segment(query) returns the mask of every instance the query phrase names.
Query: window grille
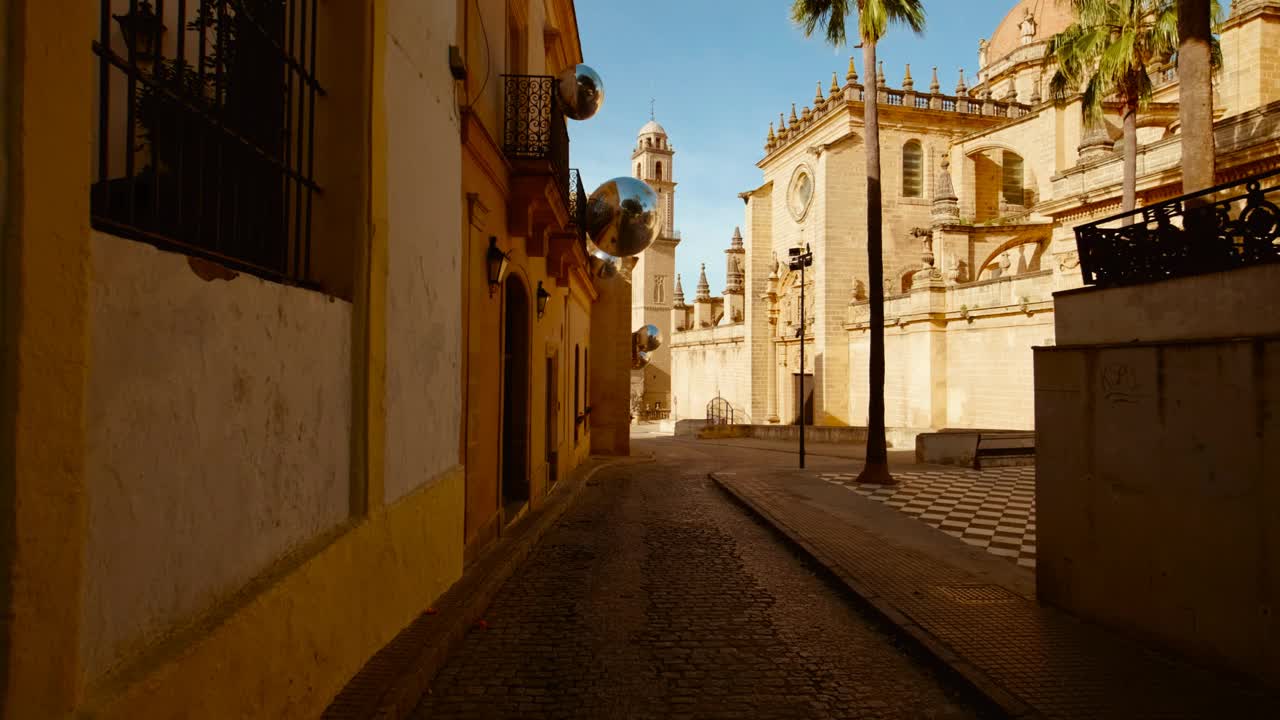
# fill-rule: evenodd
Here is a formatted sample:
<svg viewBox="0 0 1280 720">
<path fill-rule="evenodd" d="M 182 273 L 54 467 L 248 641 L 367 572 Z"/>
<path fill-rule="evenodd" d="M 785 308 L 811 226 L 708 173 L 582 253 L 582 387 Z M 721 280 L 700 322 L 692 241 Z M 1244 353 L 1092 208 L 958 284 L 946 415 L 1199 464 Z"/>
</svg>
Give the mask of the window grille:
<svg viewBox="0 0 1280 720">
<path fill-rule="evenodd" d="M 208 259 L 273 280 L 310 285 L 312 205 L 321 189 L 314 180 L 314 146 L 317 97 L 326 94 L 316 78 L 317 0 L 155 0 L 100 0 L 98 39 L 92 46 L 97 59 L 97 151 L 90 217 L 96 229 Z"/>
</svg>

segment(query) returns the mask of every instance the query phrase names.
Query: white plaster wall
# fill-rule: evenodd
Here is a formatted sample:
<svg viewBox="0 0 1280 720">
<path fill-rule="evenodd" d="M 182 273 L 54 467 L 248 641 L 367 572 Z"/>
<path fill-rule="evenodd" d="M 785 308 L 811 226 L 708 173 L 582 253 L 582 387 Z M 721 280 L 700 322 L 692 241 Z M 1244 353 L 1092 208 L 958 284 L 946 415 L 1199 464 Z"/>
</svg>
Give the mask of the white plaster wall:
<svg viewBox="0 0 1280 720">
<path fill-rule="evenodd" d="M 444 140 L 458 137 L 458 121 L 453 106 L 453 80 L 444 62 L 457 20 L 456 4 L 392 0 L 389 5 L 385 87 L 397 89 L 386 94 L 388 145 L 392 150 L 387 157 L 388 219 L 386 455 L 385 498 L 389 504 L 459 463 L 461 400 L 460 363 L 462 324 L 460 254 L 462 231 L 460 144 Z"/>
<path fill-rule="evenodd" d="M 350 354 L 351 306 L 319 294 L 241 275 L 230 281 L 203 281 L 193 273 L 185 256 L 163 252 L 145 244 L 95 233 L 90 320 L 91 350 L 86 417 L 89 526 L 86 548 L 81 661 L 86 678 L 99 677 L 119 660 L 233 593 L 288 552 L 341 523 L 347 514 L 351 404 Z"/>
</svg>

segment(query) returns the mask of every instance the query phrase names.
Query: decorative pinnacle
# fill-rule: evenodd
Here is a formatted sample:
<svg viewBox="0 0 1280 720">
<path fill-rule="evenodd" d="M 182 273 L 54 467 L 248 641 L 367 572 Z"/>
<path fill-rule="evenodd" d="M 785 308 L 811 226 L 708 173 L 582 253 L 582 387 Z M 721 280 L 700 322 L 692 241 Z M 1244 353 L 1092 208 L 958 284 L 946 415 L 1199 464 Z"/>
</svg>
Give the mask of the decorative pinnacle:
<svg viewBox="0 0 1280 720">
<path fill-rule="evenodd" d="M 884 70 L 884 65 L 883 61 L 879 61 L 876 81 L 878 87 L 882 88 L 886 87 L 886 80 Z"/>
<path fill-rule="evenodd" d="M 814 103 L 815 107 L 819 106 L 825 101 L 822 90 L 822 85 L 820 81 L 817 84 L 816 96 L 815 94 Z"/>
<path fill-rule="evenodd" d="M 696 300 L 710 300 L 710 287 L 705 272 L 705 263 L 701 264 L 700 275 L 696 291 Z"/>
<path fill-rule="evenodd" d="M 959 74 L 959 80 L 954 93 L 958 96 L 962 96 L 967 95 L 968 91 L 965 81 L 964 69 L 960 67 Z"/>
<path fill-rule="evenodd" d="M 854 57 L 850 56 L 846 79 L 849 84 L 856 84 L 858 81 L 858 75 L 856 70 Z"/>
<path fill-rule="evenodd" d="M 811 110 L 808 106 L 804 106 L 802 112 L 801 116 L 803 120 L 809 120 L 811 116 Z"/>
<path fill-rule="evenodd" d="M 775 141 L 776 137 L 775 135 L 774 124 L 770 121 L 769 127 L 769 131 L 767 137 L 768 141 L 771 142 Z"/>
<path fill-rule="evenodd" d="M 933 66 L 932 79 L 930 89 L 931 94 L 940 94 L 940 84 L 936 66 Z"/>
<path fill-rule="evenodd" d="M 799 119 L 796 112 L 796 108 L 794 103 L 792 103 L 791 106 L 790 122 L 793 126 Z"/>
<path fill-rule="evenodd" d="M 833 72 L 831 84 L 829 91 L 829 94 L 834 97 L 839 93 L 840 89 L 837 78 L 837 73 Z"/>
<path fill-rule="evenodd" d="M 677 276 L 674 292 L 674 305 L 677 307 L 681 307 L 685 305 L 685 299 L 681 281 L 681 277 L 678 273 Z"/>
<path fill-rule="evenodd" d="M 780 135 L 786 131 L 787 131 L 787 125 L 783 114 L 781 112 L 779 118 L 779 133 Z"/>
<path fill-rule="evenodd" d="M 739 251 L 743 250 L 743 239 L 740 231 L 740 227 L 735 227 L 735 229 L 731 241 L 731 250 Z"/>
<path fill-rule="evenodd" d="M 905 76 L 902 85 L 903 90 L 911 91 L 914 87 L 914 84 L 909 63 L 906 66 Z"/>
</svg>

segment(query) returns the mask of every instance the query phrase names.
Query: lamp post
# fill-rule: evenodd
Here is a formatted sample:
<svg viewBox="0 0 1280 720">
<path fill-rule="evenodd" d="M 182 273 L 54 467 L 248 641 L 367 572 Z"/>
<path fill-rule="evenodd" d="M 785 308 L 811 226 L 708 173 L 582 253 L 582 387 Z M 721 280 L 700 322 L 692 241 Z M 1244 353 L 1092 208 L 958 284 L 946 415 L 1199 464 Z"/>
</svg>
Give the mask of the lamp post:
<svg viewBox="0 0 1280 720">
<path fill-rule="evenodd" d="M 805 363 L 806 307 L 805 268 L 812 265 L 813 255 L 807 243 L 803 249 L 795 247 L 789 249 L 789 269 L 793 270 L 799 270 L 801 274 L 800 315 L 800 326 L 797 334 L 800 340 L 799 357 L 799 386 L 798 390 L 799 410 L 799 469 L 805 469 L 805 431 L 806 415 L 805 376 Z"/>
</svg>

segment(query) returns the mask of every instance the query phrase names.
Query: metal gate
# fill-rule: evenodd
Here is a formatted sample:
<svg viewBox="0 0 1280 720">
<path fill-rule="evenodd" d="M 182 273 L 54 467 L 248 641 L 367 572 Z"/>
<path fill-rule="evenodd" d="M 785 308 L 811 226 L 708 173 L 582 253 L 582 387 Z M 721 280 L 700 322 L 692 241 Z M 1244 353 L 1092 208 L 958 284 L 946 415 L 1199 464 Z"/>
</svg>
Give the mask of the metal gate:
<svg viewBox="0 0 1280 720">
<path fill-rule="evenodd" d="M 730 425 L 734 423 L 734 411 L 732 406 L 728 401 L 719 396 L 708 403 L 706 410 L 706 417 L 709 425 Z"/>
</svg>

